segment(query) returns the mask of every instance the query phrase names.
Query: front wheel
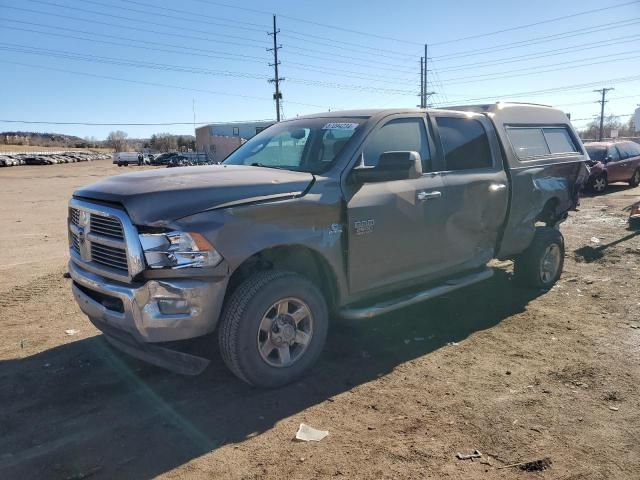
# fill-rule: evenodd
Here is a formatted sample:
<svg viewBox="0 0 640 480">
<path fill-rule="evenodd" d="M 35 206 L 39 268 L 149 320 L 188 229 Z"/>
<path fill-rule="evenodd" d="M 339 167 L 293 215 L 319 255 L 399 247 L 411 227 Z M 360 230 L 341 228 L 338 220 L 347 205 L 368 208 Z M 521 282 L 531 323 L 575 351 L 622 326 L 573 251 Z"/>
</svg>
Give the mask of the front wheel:
<svg viewBox="0 0 640 480">
<path fill-rule="evenodd" d="M 514 277 L 517 283 L 522 286 L 543 289 L 550 289 L 560 277 L 563 269 L 565 254 L 564 240 L 561 232 L 548 226 L 537 229 L 533 241 L 526 251 L 514 260 Z"/>
<path fill-rule="evenodd" d="M 637 169 L 634 173 L 632 177 L 629 182 L 629 185 L 632 187 L 638 187 L 636 186 L 640 185 L 640 169 Z"/>
<path fill-rule="evenodd" d="M 603 193 L 606 189 L 608 185 L 608 180 L 606 175 L 602 174 L 597 176 L 591 180 L 590 185 L 591 189 L 594 193 L 599 194 Z"/>
<path fill-rule="evenodd" d="M 237 288 L 227 302 L 222 316 L 218 334 L 221 355 L 228 368 L 238 377 L 249 384 L 266 388 L 281 386 L 292 382 L 303 376 L 318 358 L 325 344 L 328 328 L 328 309 L 323 295 L 314 284 L 302 276 L 294 273 L 275 271 L 265 271 L 253 275 Z"/>
</svg>

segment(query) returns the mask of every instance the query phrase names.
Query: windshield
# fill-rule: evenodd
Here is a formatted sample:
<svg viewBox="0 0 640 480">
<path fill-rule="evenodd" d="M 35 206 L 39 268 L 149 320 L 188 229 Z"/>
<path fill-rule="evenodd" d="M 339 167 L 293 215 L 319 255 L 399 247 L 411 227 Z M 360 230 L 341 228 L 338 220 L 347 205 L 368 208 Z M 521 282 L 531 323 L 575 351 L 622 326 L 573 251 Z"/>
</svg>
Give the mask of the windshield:
<svg viewBox="0 0 640 480">
<path fill-rule="evenodd" d="M 304 119 L 284 122 L 273 126 L 255 136 L 230 155 L 223 163 L 227 165 L 247 165 L 307 172 L 316 174 L 325 172 L 333 165 L 334 161 L 361 124 L 364 119 L 342 118 Z"/>
<path fill-rule="evenodd" d="M 585 147 L 588 153 L 591 160 L 600 161 L 604 160 L 606 156 L 606 147 L 602 146 L 587 146 Z"/>
</svg>

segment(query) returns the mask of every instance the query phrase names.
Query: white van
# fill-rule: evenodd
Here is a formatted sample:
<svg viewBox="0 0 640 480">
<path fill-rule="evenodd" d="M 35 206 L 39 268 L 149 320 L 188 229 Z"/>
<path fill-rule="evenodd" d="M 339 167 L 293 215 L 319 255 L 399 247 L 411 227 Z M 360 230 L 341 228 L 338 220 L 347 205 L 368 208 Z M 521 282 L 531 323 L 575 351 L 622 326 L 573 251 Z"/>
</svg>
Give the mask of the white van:
<svg viewBox="0 0 640 480">
<path fill-rule="evenodd" d="M 113 164 L 117 164 L 119 167 L 124 166 L 128 166 L 129 164 L 138 165 L 138 156 L 141 154 L 138 152 L 119 152 L 117 153 L 113 153 Z M 144 163 L 147 164 L 149 160 L 145 159 Z"/>
</svg>

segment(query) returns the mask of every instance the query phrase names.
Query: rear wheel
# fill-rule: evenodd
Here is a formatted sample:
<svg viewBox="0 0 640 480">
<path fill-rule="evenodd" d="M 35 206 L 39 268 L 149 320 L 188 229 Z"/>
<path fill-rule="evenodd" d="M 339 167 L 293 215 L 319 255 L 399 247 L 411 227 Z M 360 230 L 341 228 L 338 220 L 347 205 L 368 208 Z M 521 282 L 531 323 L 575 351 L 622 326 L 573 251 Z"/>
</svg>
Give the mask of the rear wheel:
<svg viewBox="0 0 640 480">
<path fill-rule="evenodd" d="M 597 194 L 603 193 L 606 189 L 608 185 L 608 180 L 605 174 L 601 174 L 591 180 L 590 185 L 592 191 Z"/>
<path fill-rule="evenodd" d="M 328 327 L 328 312 L 325 300 L 319 289 L 305 278 L 295 273 L 275 271 L 258 272 L 246 280 L 230 297 L 225 307 L 218 334 L 221 355 L 228 368 L 242 380 L 252 385 L 264 387 L 276 387 L 290 383 L 302 377 L 318 358 L 325 344 Z"/>
<path fill-rule="evenodd" d="M 638 187 L 636 186 L 640 185 L 640 169 L 637 169 L 634 173 L 632 177 L 629 182 L 629 185 L 632 187 Z"/>
<path fill-rule="evenodd" d="M 514 276 L 517 283 L 522 286 L 544 289 L 550 289 L 557 281 L 561 275 L 563 267 L 565 252 L 563 235 L 557 230 L 549 227 L 543 227 L 536 230 L 533 242 L 526 251 L 516 258 L 514 265 Z"/>
</svg>

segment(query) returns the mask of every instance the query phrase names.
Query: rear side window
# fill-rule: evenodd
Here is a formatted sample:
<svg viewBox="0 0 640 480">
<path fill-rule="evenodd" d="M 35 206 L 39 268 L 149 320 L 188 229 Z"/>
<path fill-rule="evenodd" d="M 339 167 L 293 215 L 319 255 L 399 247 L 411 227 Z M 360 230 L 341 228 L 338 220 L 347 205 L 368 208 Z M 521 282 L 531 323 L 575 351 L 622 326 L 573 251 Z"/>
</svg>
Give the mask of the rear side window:
<svg viewBox="0 0 640 480">
<path fill-rule="evenodd" d="M 371 134 L 366 143 L 363 152 L 365 165 L 370 166 L 376 166 L 381 155 L 386 152 L 395 151 L 413 151 L 418 152 L 421 156 L 423 167 L 423 171 L 427 172 L 431 170 L 430 165 L 430 153 L 424 121 L 420 118 L 405 118 L 392 120 Z"/>
<path fill-rule="evenodd" d="M 507 130 L 509 138 L 516 153 L 519 158 L 524 158 L 544 155 L 548 155 L 550 151 L 543 134 L 542 130 L 538 128 L 508 128 Z"/>
<path fill-rule="evenodd" d="M 627 149 L 632 157 L 639 156 L 640 154 L 640 145 L 634 142 L 629 142 L 627 145 Z"/>
<path fill-rule="evenodd" d="M 446 167 L 447 170 L 466 170 L 493 167 L 493 161 L 486 132 L 480 122 L 474 119 L 454 117 L 435 117 L 444 151 Z"/>
<path fill-rule="evenodd" d="M 633 157 L 640 155 L 640 147 L 637 146 L 637 144 L 630 142 L 624 142 L 626 143 L 617 144 L 618 151 L 619 149 L 621 159 L 625 159 Z"/>
<path fill-rule="evenodd" d="M 553 154 L 567 154 L 580 152 L 578 147 L 566 127 L 508 127 L 507 133 L 511 143 L 517 155 L 520 159 Z"/>
<path fill-rule="evenodd" d="M 543 133 L 546 141 L 552 154 L 567 153 L 574 153 L 578 151 L 574 142 L 566 128 L 562 127 L 558 128 L 544 128 Z"/>
</svg>

